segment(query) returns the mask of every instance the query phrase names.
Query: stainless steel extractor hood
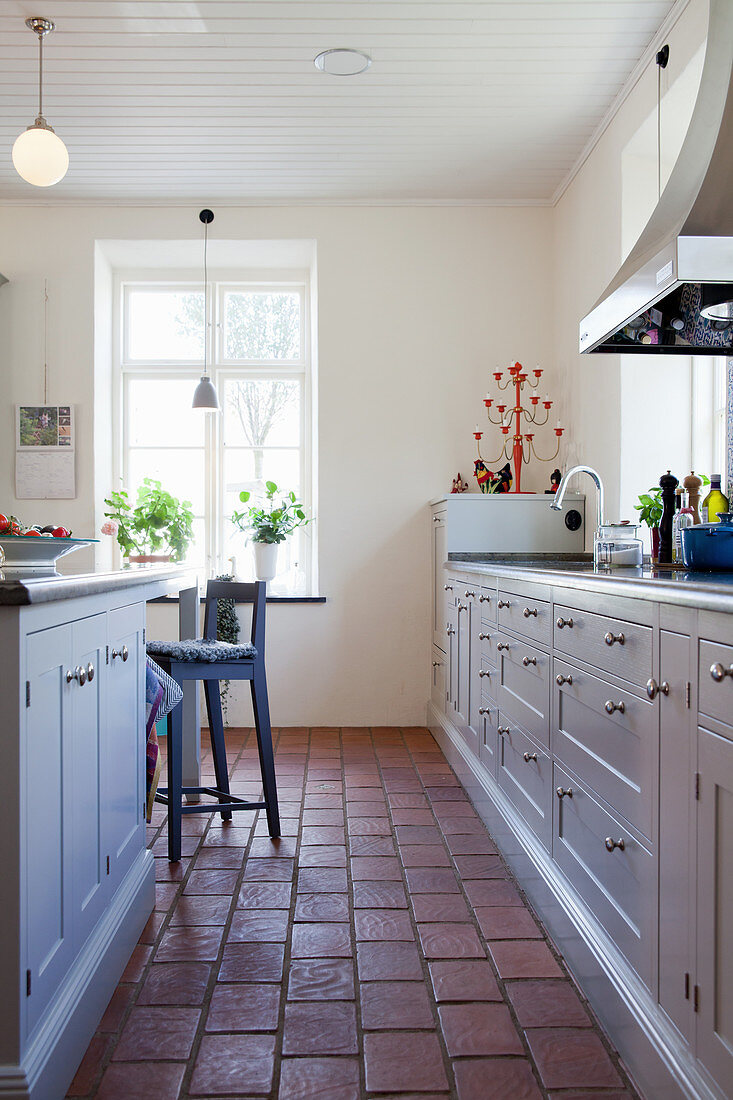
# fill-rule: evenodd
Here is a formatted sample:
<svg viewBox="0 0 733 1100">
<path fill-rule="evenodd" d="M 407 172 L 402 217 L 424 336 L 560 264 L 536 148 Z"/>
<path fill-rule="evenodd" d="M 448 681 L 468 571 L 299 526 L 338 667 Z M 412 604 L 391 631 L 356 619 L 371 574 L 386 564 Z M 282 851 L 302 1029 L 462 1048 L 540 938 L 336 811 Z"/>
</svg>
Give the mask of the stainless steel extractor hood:
<svg viewBox="0 0 733 1100">
<path fill-rule="evenodd" d="M 733 0 L 710 0 L 707 44 L 698 95 L 681 151 L 658 203 L 641 236 L 609 287 L 579 326 L 580 351 L 646 354 L 733 355 Z"/>
</svg>

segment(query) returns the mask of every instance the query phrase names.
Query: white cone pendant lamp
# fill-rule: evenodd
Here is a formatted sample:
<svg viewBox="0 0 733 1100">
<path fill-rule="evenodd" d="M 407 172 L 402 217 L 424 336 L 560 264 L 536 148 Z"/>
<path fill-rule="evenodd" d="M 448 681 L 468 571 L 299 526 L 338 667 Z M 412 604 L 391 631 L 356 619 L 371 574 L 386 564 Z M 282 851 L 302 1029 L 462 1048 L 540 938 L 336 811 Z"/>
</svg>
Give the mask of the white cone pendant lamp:
<svg viewBox="0 0 733 1100">
<path fill-rule="evenodd" d="M 213 211 L 204 208 L 199 214 L 200 221 L 204 224 L 205 233 L 204 240 L 204 368 L 202 377 L 194 392 L 192 404 L 192 408 L 201 410 L 205 412 L 219 412 L 219 404 L 216 390 L 208 374 L 208 269 L 207 262 L 208 226 L 214 219 Z"/>
<path fill-rule="evenodd" d="M 55 25 L 51 20 L 34 17 L 26 20 L 26 26 L 38 36 L 39 48 L 39 103 L 38 114 L 33 125 L 29 127 L 16 139 L 12 151 L 12 158 L 15 169 L 23 179 L 34 186 L 43 187 L 53 186 L 65 176 L 69 163 L 68 152 L 64 143 L 47 123 L 42 112 L 43 38 L 54 30 Z"/>
</svg>

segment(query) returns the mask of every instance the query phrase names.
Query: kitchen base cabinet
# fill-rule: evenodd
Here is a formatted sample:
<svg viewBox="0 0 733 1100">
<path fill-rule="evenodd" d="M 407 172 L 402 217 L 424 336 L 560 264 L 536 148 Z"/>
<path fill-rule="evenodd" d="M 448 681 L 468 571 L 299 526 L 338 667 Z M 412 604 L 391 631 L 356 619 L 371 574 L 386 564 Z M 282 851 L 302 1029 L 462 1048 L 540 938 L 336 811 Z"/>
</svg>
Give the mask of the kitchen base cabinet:
<svg viewBox="0 0 733 1100">
<path fill-rule="evenodd" d="M 733 1100 L 733 596 L 704 577 L 699 589 L 668 581 L 630 579 L 622 573 L 584 578 L 573 572 L 492 562 L 450 562 L 440 584 L 449 583 L 451 642 L 445 656 L 445 676 L 455 695 L 446 709 L 428 703 L 429 726 L 647 1100 Z M 475 629 L 471 602 L 485 588 L 494 598 L 479 606 Z M 466 734 L 465 699 L 471 727 L 478 735 L 478 755 Z M 459 633 L 459 618 L 465 618 L 469 628 Z"/>
</svg>

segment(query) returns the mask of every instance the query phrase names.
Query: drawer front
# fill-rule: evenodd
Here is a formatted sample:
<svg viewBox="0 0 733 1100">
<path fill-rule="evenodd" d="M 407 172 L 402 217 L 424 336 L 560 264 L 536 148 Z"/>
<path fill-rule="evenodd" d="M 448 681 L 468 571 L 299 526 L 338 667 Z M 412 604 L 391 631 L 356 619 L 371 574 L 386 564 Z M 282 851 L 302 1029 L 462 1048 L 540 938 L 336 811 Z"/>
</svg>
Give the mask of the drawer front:
<svg viewBox="0 0 733 1100">
<path fill-rule="evenodd" d="M 488 624 L 482 621 L 480 630 L 478 636 L 478 641 L 480 648 L 482 661 L 497 666 L 499 663 L 500 652 L 497 652 L 496 646 L 501 639 L 500 633 L 495 625 Z"/>
<path fill-rule="evenodd" d="M 461 582 L 453 576 L 446 575 L 444 581 L 443 588 L 445 595 L 445 606 L 450 609 L 457 606 L 459 597 L 461 593 Z"/>
<path fill-rule="evenodd" d="M 653 857 L 617 820 L 607 813 L 583 786 L 556 764 L 554 770 L 554 787 L 573 794 L 554 798 L 553 858 L 643 981 L 649 986 L 652 972 L 655 880 Z"/>
<path fill-rule="evenodd" d="M 733 646 L 701 639 L 699 643 L 699 666 L 698 670 L 699 708 L 701 712 L 733 727 Z"/>
<path fill-rule="evenodd" d="M 587 612 L 555 604 L 554 648 L 587 663 L 641 686 L 652 676 L 652 628 L 624 620 Z"/>
<path fill-rule="evenodd" d="M 652 834 L 653 780 L 657 751 L 657 707 L 651 702 L 628 693 L 555 658 L 554 663 L 555 722 L 553 728 L 553 753 L 619 814 L 650 839 Z"/>
<path fill-rule="evenodd" d="M 499 722 L 499 710 L 495 702 L 482 697 L 481 704 L 479 735 L 479 756 L 482 763 L 492 777 L 496 777 L 497 747 L 497 729 Z"/>
<path fill-rule="evenodd" d="M 497 702 L 499 691 L 499 674 L 497 666 L 482 653 L 480 663 L 476 675 L 476 679 L 473 686 L 482 698 L 487 698 Z"/>
<path fill-rule="evenodd" d="M 497 778 L 499 785 L 524 819 L 546 848 L 550 848 L 552 808 L 552 766 L 549 756 L 523 731 L 519 728 L 500 709 L 499 716 L 497 758 Z"/>
<path fill-rule="evenodd" d="M 542 645 L 550 646 L 552 637 L 552 620 L 551 616 L 552 606 L 549 602 L 529 598 L 500 590 L 497 603 L 498 613 L 498 625 L 530 639 Z"/>
<path fill-rule="evenodd" d="M 496 646 L 499 658 L 499 703 L 503 712 L 519 724 L 543 744 L 549 746 L 550 670 L 551 656 L 524 642 L 501 633 Z"/>
<path fill-rule="evenodd" d="M 496 624 L 497 620 L 497 589 L 482 585 L 478 594 L 478 600 L 481 611 L 481 619 L 483 623 L 492 624 Z"/>
</svg>

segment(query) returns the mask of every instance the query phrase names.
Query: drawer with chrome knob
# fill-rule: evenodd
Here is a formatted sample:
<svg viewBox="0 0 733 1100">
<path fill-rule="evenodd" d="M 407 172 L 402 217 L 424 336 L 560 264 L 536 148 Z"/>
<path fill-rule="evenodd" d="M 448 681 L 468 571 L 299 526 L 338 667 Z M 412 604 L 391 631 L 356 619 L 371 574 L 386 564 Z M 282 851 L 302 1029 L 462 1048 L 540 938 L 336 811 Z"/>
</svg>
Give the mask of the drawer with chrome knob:
<svg viewBox="0 0 733 1100">
<path fill-rule="evenodd" d="M 733 665 L 726 668 L 722 663 L 717 662 L 711 666 L 710 671 L 711 678 L 716 682 L 719 683 L 724 681 L 726 677 L 733 678 Z"/>
<path fill-rule="evenodd" d="M 479 715 L 486 715 L 491 713 L 491 708 L 489 707 L 479 707 L 478 710 Z"/>
<path fill-rule="evenodd" d="M 449 584 L 444 584 L 444 589 L 446 592 L 451 591 L 453 591 L 453 586 Z"/>
<path fill-rule="evenodd" d="M 489 677 L 492 675 L 491 670 L 480 669 L 478 673 L 480 678 Z"/>
<path fill-rule="evenodd" d="M 450 636 L 455 634 L 456 633 L 455 628 L 453 628 L 449 623 L 446 628 L 446 634 Z"/>
<path fill-rule="evenodd" d="M 434 668 L 439 667 L 441 662 L 437 661 L 433 661 L 432 663 L 432 667 Z"/>
<path fill-rule="evenodd" d="M 526 763 L 528 763 L 532 761 L 536 762 L 538 758 L 538 754 L 535 752 L 530 753 L 525 751 L 523 754 L 523 758 Z"/>
<path fill-rule="evenodd" d="M 530 609 L 529 607 L 524 607 L 523 614 L 524 618 L 537 617 L 538 613 L 538 609 L 534 608 Z"/>
<path fill-rule="evenodd" d="M 650 700 L 654 700 L 659 692 L 664 695 L 669 695 L 670 687 L 669 683 L 665 681 L 658 684 L 654 678 L 650 678 L 646 684 L 646 694 Z"/>
<path fill-rule="evenodd" d="M 537 657 L 524 656 L 522 659 L 522 663 L 525 668 L 530 665 L 537 666 Z"/>
<path fill-rule="evenodd" d="M 510 647 L 509 643 L 503 642 L 499 642 L 496 647 L 497 651 L 509 651 Z"/>
<path fill-rule="evenodd" d="M 605 840 L 605 847 L 608 852 L 611 853 L 616 849 L 623 851 L 625 850 L 625 842 L 623 838 L 621 838 L 617 841 L 611 837 L 607 837 Z"/>
<path fill-rule="evenodd" d="M 112 649 L 111 654 L 112 661 L 118 657 L 121 657 L 123 663 L 127 661 L 129 656 L 129 651 L 127 645 L 122 645 L 121 650 Z"/>
<path fill-rule="evenodd" d="M 625 643 L 625 634 L 622 632 L 618 634 L 614 634 L 610 631 L 604 635 L 604 641 L 607 646 L 612 646 L 617 643 L 623 646 Z"/>
<path fill-rule="evenodd" d="M 511 601 L 507 601 L 499 600 L 498 603 L 498 608 L 502 609 L 505 608 L 509 608 L 511 605 Z"/>
<path fill-rule="evenodd" d="M 573 788 L 568 788 L 566 789 L 560 786 L 561 787 L 556 788 L 556 793 L 557 797 L 561 800 L 566 797 L 573 798 Z"/>
<path fill-rule="evenodd" d="M 567 619 L 559 616 L 556 620 L 556 625 L 558 629 L 562 629 L 566 627 L 571 628 L 574 626 L 574 621 L 572 617 Z"/>
<path fill-rule="evenodd" d="M 558 674 L 555 679 L 558 686 L 563 686 L 564 684 L 573 685 L 573 678 L 572 673 L 566 676 L 562 674 Z"/>
<path fill-rule="evenodd" d="M 459 598 L 459 601 L 457 607 L 458 613 L 468 610 L 468 605 L 462 604 Z"/>
<path fill-rule="evenodd" d="M 479 640 L 483 641 L 492 639 L 490 638 L 493 636 L 489 633 L 480 632 L 478 635 Z"/>
<path fill-rule="evenodd" d="M 623 714 L 626 710 L 624 701 L 616 703 L 611 700 L 607 700 L 604 705 L 604 709 L 607 714 L 611 715 L 618 711 Z"/>
<path fill-rule="evenodd" d="M 87 682 L 87 670 L 82 666 L 77 666 L 75 669 L 66 671 L 65 677 L 67 684 L 68 684 L 75 680 L 82 686 Z M 92 669 L 92 677 L 93 675 L 93 666 L 89 665 Z"/>
<path fill-rule="evenodd" d="M 492 596 L 488 595 L 481 594 L 479 597 L 479 602 L 482 603 L 490 603 Z"/>
<path fill-rule="evenodd" d="M 502 736 L 510 733 L 512 728 L 508 727 L 497 727 L 497 733 Z"/>
<path fill-rule="evenodd" d="M 466 590 L 464 593 L 464 598 L 468 599 L 471 598 L 475 598 L 476 593 L 474 591 Z"/>
</svg>

